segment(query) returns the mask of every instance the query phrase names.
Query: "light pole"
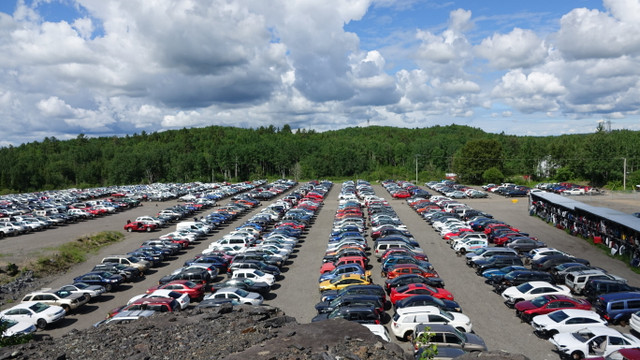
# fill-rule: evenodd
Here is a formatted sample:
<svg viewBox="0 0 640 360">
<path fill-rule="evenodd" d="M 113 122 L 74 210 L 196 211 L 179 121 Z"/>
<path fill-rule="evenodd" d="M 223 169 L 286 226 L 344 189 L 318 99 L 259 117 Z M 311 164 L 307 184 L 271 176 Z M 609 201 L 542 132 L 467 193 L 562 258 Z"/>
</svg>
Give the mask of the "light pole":
<svg viewBox="0 0 640 360">
<path fill-rule="evenodd" d="M 421 154 L 415 154 L 415 184 L 417 187 L 418 183 L 418 157 L 421 156 L 425 156 Z"/>
</svg>

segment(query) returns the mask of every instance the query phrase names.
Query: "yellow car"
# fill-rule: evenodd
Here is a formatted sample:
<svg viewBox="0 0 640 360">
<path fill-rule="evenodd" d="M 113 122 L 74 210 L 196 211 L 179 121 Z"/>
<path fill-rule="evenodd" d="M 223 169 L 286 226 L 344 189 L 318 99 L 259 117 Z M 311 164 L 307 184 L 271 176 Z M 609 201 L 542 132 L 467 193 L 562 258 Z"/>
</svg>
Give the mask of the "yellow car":
<svg viewBox="0 0 640 360">
<path fill-rule="evenodd" d="M 364 275 L 358 274 L 344 274 L 333 279 L 324 281 L 319 283 L 319 287 L 320 291 L 333 290 L 338 290 L 342 289 L 351 285 L 367 285 L 371 284 L 369 277 Z"/>
</svg>

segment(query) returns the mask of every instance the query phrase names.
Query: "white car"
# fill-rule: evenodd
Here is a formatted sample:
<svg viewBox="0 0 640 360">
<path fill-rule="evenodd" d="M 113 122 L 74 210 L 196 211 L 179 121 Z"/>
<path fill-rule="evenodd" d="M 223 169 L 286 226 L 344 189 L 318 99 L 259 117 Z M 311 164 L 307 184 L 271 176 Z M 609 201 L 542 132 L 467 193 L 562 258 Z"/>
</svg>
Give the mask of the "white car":
<svg viewBox="0 0 640 360">
<path fill-rule="evenodd" d="M 391 331 L 398 339 L 408 339 L 413 335 L 416 325 L 421 324 L 443 324 L 452 326 L 462 332 L 470 332 L 472 329 L 471 321 L 468 316 L 461 313 L 444 311 L 434 306 L 412 306 L 414 307 L 399 308 L 393 316 L 391 324 Z"/>
<path fill-rule="evenodd" d="M 36 331 L 36 327 L 33 323 L 24 321 L 18 321 L 4 318 L 0 318 L 0 322 L 4 330 L 1 335 L 2 337 L 18 335 L 25 335 L 30 334 Z"/>
<path fill-rule="evenodd" d="M 11 319 L 9 320 L 28 322 L 43 330 L 45 328 L 50 324 L 54 323 L 64 318 L 66 314 L 65 310 L 61 306 L 49 305 L 39 302 L 23 302 L 25 303 L 18 304 L 10 308 L 0 312 L 0 318 Z"/>
<path fill-rule="evenodd" d="M 366 327 L 374 334 L 382 338 L 385 342 L 390 342 L 390 339 L 389 334 L 387 329 L 384 325 L 378 324 L 361 324 Z"/>
<path fill-rule="evenodd" d="M 464 253 L 476 250 L 485 247 L 489 246 L 487 239 L 476 239 L 472 238 L 465 241 L 460 239 L 460 241 L 456 240 L 456 242 L 452 247 L 454 251 Z"/>
<path fill-rule="evenodd" d="M 629 323 L 630 327 L 637 332 L 640 333 L 640 311 L 633 313 L 630 318 Z"/>
<path fill-rule="evenodd" d="M 534 332 L 541 337 L 548 338 L 558 333 L 574 332 L 589 326 L 607 326 L 607 320 L 603 319 L 600 315 L 595 312 L 590 310 L 569 309 L 555 311 L 547 314 L 535 316 L 531 322 Z"/>
<path fill-rule="evenodd" d="M 640 347 L 640 340 L 629 334 L 623 334 L 612 328 L 601 326 L 594 326 L 581 329 L 575 332 L 565 333 L 560 333 L 552 337 L 549 341 L 557 347 L 558 351 L 574 359 L 601 357 L 607 356 L 613 352 L 622 349 Z"/>
<path fill-rule="evenodd" d="M 530 281 L 517 286 L 512 286 L 504 290 L 501 295 L 505 301 L 506 305 L 511 307 L 514 306 L 517 302 L 525 300 L 531 300 L 539 296 L 548 295 L 558 295 L 571 296 L 570 289 L 564 285 L 553 285 L 544 281 Z"/>
<path fill-rule="evenodd" d="M 204 300 L 213 299 L 231 299 L 236 301 L 242 304 L 253 305 L 261 305 L 264 299 L 259 293 L 251 292 L 241 289 L 234 287 L 228 287 L 217 290 L 215 293 L 211 294 L 204 298 Z"/>
<path fill-rule="evenodd" d="M 538 259 L 546 256 L 555 255 L 562 255 L 571 256 L 569 254 L 559 250 L 552 248 L 547 247 L 545 248 L 539 248 L 530 250 L 526 255 L 530 260 L 532 262 Z"/>
<path fill-rule="evenodd" d="M 139 299 L 144 298 L 154 297 L 171 298 L 175 299 L 179 304 L 182 310 L 186 309 L 190 303 L 190 299 L 187 293 L 179 293 L 170 289 L 158 289 L 148 294 L 143 294 L 137 295 L 133 297 L 128 301 L 127 305 L 128 305 Z"/>
<path fill-rule="evenodd" d="M 257 269 L 237 269 L 233 271 L 231 278 L 233 279 L 240 278 L 240 279 L 245 278 L 251 279 L 257 282 L 264 282 L 271 286 L 273 286 L 275 282 L 275 275 L 269 274 Z"/>
<path fill-rule="evenodd" d="M 81 282 L 77 282 L 69 285 L 62 286 L 59 290 L 67 291 L 73 294 L 84 294 L 88 295 L 92 299 L 97 298 L 106 292 L 106 287 L 99 285 L 92 285 Z"/>
</svg>

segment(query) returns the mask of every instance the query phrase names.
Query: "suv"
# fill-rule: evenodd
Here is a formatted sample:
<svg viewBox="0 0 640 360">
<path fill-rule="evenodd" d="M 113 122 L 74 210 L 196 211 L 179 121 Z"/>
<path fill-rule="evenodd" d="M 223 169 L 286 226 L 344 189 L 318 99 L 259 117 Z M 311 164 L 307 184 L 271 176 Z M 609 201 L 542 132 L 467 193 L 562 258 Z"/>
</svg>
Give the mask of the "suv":
<svg viewBox="0 0 640 360">
<path fill-rule="evenodd" d="M 594 305 L 595 311 L 611 323 L 616 324 L 624 324 L 628 322 L 631 315 L 633 313 L 640 310 L 640 292 L 622 292 L 618 293 L 611 293 L 602 295 L 598 297 Z"/>
<path fill-rule="evenodd" d="M 450 325 L 436 324 L 418 324 L 415 329 L 415 333 L 416 335 L 413 342 L 415 352 L 419 351 L 421 346 L 415 339 L 418 339 L 426 330 L 432 334 L 428 345 L 435 344 L 438 348 L 443 347 L 449 347 L 460 348 L 469 352 L 475 352 L 488 351 L 484 340 L 477 335 L 470 333 L 465 333 L 461 332 Z"/>
<path fill-rule="evenodd" d="M 84 294 L 70 293 L 72 292 L 64 290 L 42 289 L 41 290 L 32 292 L 24 296 L 22 300 L 23 303 L 28 302 L 41 302 L 50 305 L 54 305 L 62 307 L 65 311 L 67 313 L 80 307 L 88 302 L 90 298 L 88 295 Z"/>
<path fill-rule="evenodd" d="M 579 295 L 583 293 L 583 290 L 587 282 L 591 279 L 597 279 L 616 280 L 622 282 L 626 282 L 626 280 L 622 278 L 608 274 L 604 270 L 592 269 L 594 270 L 574 271 L 568 272 L 565 276 L 565 284 L 570 288 L 572 293 Z"/>
<path fill-rule="evenodd" d="M 378 295 L 357 294 L 347 294 L 347 295 L 339 297 L 331 301 L 326 301 L 320 302 L 315 305 L 315 308 L 318 314 L 329 313 L 340 307 L 349 306 L 374 306 L 380 315 L 384 312 L 385 305 Z"/>
<path fill-rule="evenodd" d="M 375 307 L 370 305 L 371 306 L 349 306 L 339 307 L 332 312 L 320 314 L 314 317 L 311 321 L 314 322 L 330 319 L 335 319 L 339 318 L 363 324 L 380 324 L 380 316 Z"/>
<path fill-rule="evenodd" d="M 461 332 L 471 332 L 472 326 L 469 317 L 461 313 L 444 311 L 435 306 L 415 306 L 417 307 L 400 308 L 394 315 L 392 319 L 391 330 L 398 339 L 410 339 L 417 324 L 444 324 L 453 326 Z"/>
<path fill-rule="evenodd" d="M 172 281 L 177 280 L 189 280 L 197 283 L 201 283 L 204 285 L 205 291 L 210 291 L 210 285 L 213 280 L 210 273 L 207 269 L 201 268 L 187 268 L 177 273 L 162 277 L 159 281 L 159 285 L 163 285 Z"/>
<path fill-rule="evenodd" d="M 610 293 L 623 292 L 629 292 L 640 291 L 640 288 L 633 287 L 624 282 L 616 281 L 618 280 L 600 279 L 591 279 L 585 285 L 583 290 L 583 294 L 592 304 L 596 301 L 599 296 Z"/>
</svg>

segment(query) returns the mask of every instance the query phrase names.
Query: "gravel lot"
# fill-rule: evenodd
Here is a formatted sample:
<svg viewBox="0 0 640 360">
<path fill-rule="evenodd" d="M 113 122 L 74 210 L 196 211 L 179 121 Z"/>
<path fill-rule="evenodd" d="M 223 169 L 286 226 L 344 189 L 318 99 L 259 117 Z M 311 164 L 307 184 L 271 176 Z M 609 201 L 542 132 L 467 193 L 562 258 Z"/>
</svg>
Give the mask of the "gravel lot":
<svg viewBox="0 0 640 360">
<path fill-rule="evenodd" d="M 430 260 L 468 316 L 472 319 L 475 332 L 484 338 L 490 350 L 500 350 L 523 354 L 532 359 L 559 359 L 550 343 L 535 336 L 528 324 L 521 323 L 512 310 L 503 305 L 500 297 L 457 257 L 444 241 L 403 200 L 389 200 L 392 206 L 428 254 Z M 279 307 L 302 323 L 310 322 L 315 313 L 313 306 L 319 301 L 317 284 L 322 258 L 338 203 L 340 184 L 336 183 L 328 194 L 314 224 L 284 270 L 284 278 L 266 300 L 268 304 Z M 496 196 L 487 199 L 466 200 L 472 207 L 491 213 L 495 217 L 537 237 L 548 244 L 589 260 L 594 264 L 628 279 L 631 285 L 640 286 L 640 279 L 622 263 L 612 260 L 583 240 L 572 237 L 534 217 L 528 215 L 526 197 L 516 201 Z M 19 263 L 26 258 L 34 257 L 47 249 L 87 234 L 105 230 L 121 230 L 126 221 L 142 215 L 152 215 L 176 201 L 156 203 L 150 202 L 141 207 L 98 219 L 23 236 L 3 239 L 2 261 Z M 159 278 L 179 267 L 187 259 L 201 252 L 210 242 L 219 238 L 259 210 L 254 209 L 164 266 L 152 270 L 143 281 L 125 284 L 120 291 L 110 294 L 99 302 L 86 305 L 81 314 L 70 314 L 64 323 L 52 329 L 38 333 L 58 337 L 73 329 L 87 328 L 104 317 L 109 310 L 124 303 L 133 296 L 156 284 Z M 127 233 L 124 241 L 106 248 L 89 258 L 87 262 L 76 266 L 63 276 L 53 279 L 48 286 L 55 287 L 68 283 L 75 277 L 88 271 L 106 255 L 129 252 L 146 239 L 171 231 L 172 227 L 153 233 Z M 607 206 L 631 213 L 638 198 L 615 198 L 604 195 L 600 201 L 595 197 L 589 199 L 591 205 Z M 374 283 L 382 283 L 379 264 L 372 259 Z M 391 199 L 387 192 L 379 185 L 373 187 L 379 196 Z M 408 343 L 399 342 L 406 350 L 410 348 Z"/>
</svg>

